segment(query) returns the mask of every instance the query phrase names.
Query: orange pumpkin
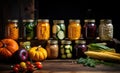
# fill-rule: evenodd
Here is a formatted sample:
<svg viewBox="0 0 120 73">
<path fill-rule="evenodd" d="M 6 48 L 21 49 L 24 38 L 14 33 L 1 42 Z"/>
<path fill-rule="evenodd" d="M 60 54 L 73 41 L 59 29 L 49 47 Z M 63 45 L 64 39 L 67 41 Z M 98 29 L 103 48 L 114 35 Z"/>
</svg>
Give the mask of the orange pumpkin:
<svg viewBox="0 0 120 73">
<path fill-rule="evenodd" d="M 0 59 L 1 57 L 4 58 L 10 58 L 13 54 L 14 53 L 19 49 L 18 43 L 14 40 L 12 39 L 4 39 L 0 40 Z"/>
<path fill-rule="evenodd" d="M 29 53 L 30 60 L 31 59 L 35 61 L 42 61 L 46 59 L 47 57 L 47 53 L 46 49 L 42 48 L 44 47 L 38 46 L 34 46 L 36 47 L 33 47 L 30 49 L 28 53 Z"/>
</svg>

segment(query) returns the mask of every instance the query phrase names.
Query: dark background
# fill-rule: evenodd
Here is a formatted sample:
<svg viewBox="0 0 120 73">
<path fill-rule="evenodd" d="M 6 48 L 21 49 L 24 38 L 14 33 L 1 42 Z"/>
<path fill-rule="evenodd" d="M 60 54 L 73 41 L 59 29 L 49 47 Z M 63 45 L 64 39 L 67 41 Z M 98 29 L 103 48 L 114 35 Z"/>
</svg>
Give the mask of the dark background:
<svg viewBox="0 0 120 73">
<path fill-rule="evenodd" d="M 50 23 L 52 26 L 52 20 L 57 19 L 61 19 L 65 20 L 66 27 L 68 24 L 68 20 L 71 19 L 80 19 L 81 21 L 81 25 L 83 25 L 84 19 L 88 18 L 92 18 L 96 20 L 96 24 L 98 27 L 99 23 L 99 20 L 102 19 L 106 18 L 108 19 L 112 19 L 114 28 L 114 38 L 116 38 L 120 40 L 120 33 L 119 26 L 120 10 L 120 5 L 118 1 L 114 0 L 82 0 L 50 0 L 33 0 L 34 1 L 35 6 L 34 15 L 35 19 L 44 18 L 50 19 Z M 28 2 L 32 0 L 2 0 L 0 3 L 0 35 L 4 35 L 4 28 L 8 19 L 17 19 L 21 20 L 25 18 L 32 18 L 24 14 L 28 12 L 27 11 L 26 6 L 29 6 Z M 2 38 L 5 36 L 0 36 Z"/>
<path fill-rule="evenodd" d="M 54 0 L 56 1 L 49 0 L 51 1 L 47 0 L 36 0 L 35 4 L 36 12 L 35 17 L 38 18 L 47 18 L 51 20 L 51 24 L 52 24 L 52 20 L 55 19 L 64 19 L 67 26 L 68 24 L 68 20 L 71 19 L 80 19 L 81 21 L 81 25 L 85 24 L 83 23 L 85 18 L 92 18 L 96 20 L 96 24 L 98 27 L 99 23 L 99 20 L 102 19 L 112 19 L 113 24 L 114 28 L 114 38 L 120 39 L 119 37 L 120 37 L 119 27 L 120 23 L 119 25 L 120 11 L 119 12 L 120 8 L 120 6 L 119 2 L 115 0 L 110 0 L 112 1 L 108 0 Z"/>
</svg>

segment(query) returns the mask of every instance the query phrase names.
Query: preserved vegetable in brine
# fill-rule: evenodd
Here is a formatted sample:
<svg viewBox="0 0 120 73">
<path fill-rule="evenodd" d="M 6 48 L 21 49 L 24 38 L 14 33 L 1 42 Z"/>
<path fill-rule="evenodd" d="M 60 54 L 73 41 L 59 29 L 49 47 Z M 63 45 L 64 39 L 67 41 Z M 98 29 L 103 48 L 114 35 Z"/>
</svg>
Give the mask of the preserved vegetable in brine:
<svg viewBox="0 0 120 73">
<path fill-rule="evenodd" d="M 64 22 L 64 20 L 53 20 L 54 26 L 53 24 L 52 31 L 52 35 L 54 39 L 63 40 L 65 38 L 65 34 L 66 28 Z"/>
<path fill-rule="evenodd" d="M 25 29 L 24 27 L 25 33 L 25 35 L 24 33 L 26 40 L 30 40 L 34 38 L 35 37 L 34 33 L 35 34 L 34 30 L 35 26 L 33 23 L 35 21 L 32 19 L 26 19 L 28 20 L 23 20 L 23 21 L 25 24 Z"/>
<path fill-rule="evenodd" d="M 95 22 L 95 20 L 93 19 L 85 19 L 84 21 L 83 32 L 82 30 L 83 36 L 83 38 L 88 39 L 96 39 L 97 35 L 97 28 Z"/>
<path fill-rule="evenodd" d="M 50 37 L 50 27 L 49 20 L 47 19 L 38 19 L 38 23 L 36 29 L 37 34 L 35 35 L 37 35 L 37 39 L 40 40 L 48 40 Z"/>
<path fill-rule="evenodd" d="M 75 40 L 80 39 L 81 35 L 81 29 L 80 20 L 75 20 L 71 19 L 69 20 L 68 31 L 68 38 L 71 40 Z"/>
<path fill-rule="evenodd" d="M 56 40 L 48 40 L 48 44 L 47 44 L 46 48 L 48 55 L 48 57 L 46 58 L 50 59 L 54 59 L 58 58 L 59 52 L 58 41 Z"/>
<path fill-rule="evenodd" d="M 72 41 L 68 40 L 63 40 L 61 41 L 60 50 L 60 58 L 65 59 L 69 59 L 73 58 L 73 52 Z"/>
<path fill-rule="evenodd" d="M 112 20 L 108 19 L 101 19 L 100 21 L 99 30 L 99 34 L 100 40 L 105 40 L 109 41 L 113 39 L 113 29 Z"/>
<path fill-rule="evenodd" d="M 15 39 L 13 40 L 18 40 L 19 36 L 19 29 L 18 24 L 18 20 L 8 20 L 8 23 L 6 27 L 5 37 L 8 38 Z"/>
</svg>

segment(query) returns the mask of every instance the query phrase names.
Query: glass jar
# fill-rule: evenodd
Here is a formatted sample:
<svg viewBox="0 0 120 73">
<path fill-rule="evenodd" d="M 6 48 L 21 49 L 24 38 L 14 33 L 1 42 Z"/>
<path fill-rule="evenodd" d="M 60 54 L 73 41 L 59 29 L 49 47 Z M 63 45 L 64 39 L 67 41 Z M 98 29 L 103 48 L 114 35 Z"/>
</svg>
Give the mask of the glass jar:
<svg viewBox="0 0 120 73">
<path fill-rule="evenodd" d="M 80 20 L 69 19 L 71 20 L 69 20 L 68 31 L 68 38 L 71 40 L 76 40 L 80 39 L 81 35 L 81 27 Z"/>
<path fill-rule="evenodd" d="M 24 39 L 29 40 L 34 39 L 35 35 L 34 29 L 35 27 L 34 23 L 33 25 L 34 20 L 32 19 L 25 19 L 27 20 L 23 20 L 24 25 L 23 38 L 26 38 Z"/>
<path fill-rule="evenodd" d="M 68 59 L 73 58 L 73 54 L 71 53 L 73 53 L 72 42 L 73 41 L 67 40 L 63 40 L 61 41 L 60 50 L 60 58 L 64 59 Z"/>
<path fill-rule="evenodd" d="M 65 35 L 66 28 L 64 22 L 64 20 L 53 20 L 54 25 L 53 25 L 52 29 L 53 37 L 54 39 L 63 40 L 64 39 L 66 34 Z"/>
<path fill-rule="evenodd" d="M 97 28 L 95 23 L 95 19 L 86 19 L 84 20 L 83 33 L 83 38 L 88 39 L 96 39 L 97 35 Z"/>
<path fill-rule="evenodd" d="M 86 57 L 87 56 L 83 53 L 86 51 L 87 51 L 87 47 L 86 42 L 85 40 L 77 40 L 76 39 L 75 44 L 73 51 L 74 58 Z"/>
<path fill-rule="evenodd" d="M 50 27 L 49 20 L 47 19 L 38 19 L 38 23 L 36 29 L 37 34 L 36 35 L 38 40 L 48 40 L 50 37 Z"/>
<path fill-rule="evenodd" d="M 50 59 L 54 59 L 58 58 L 59 52 L 58 41 L 56 40 L 48 40 L 48 43 L 46 47 L 47 52 L 48 56 L 47 58 Z"/>
<path fill-rule="evenodd" d="M 113 39 L 113 29 L 112 20 L 108 19 L 101 19 L 100 21 L 99 30 L 99 34 L 100 40 L 102 40 L 105 41 L 103 40 L 109 41 Z"/>
<path fill-rule="evenodd" d="M 5 29 L 6 30 L 5 35 L 6 38 L 10 38 L 16 40 L 18 40 L 19 36 L 19 29 L 18 24 L 18 20 L 8 20 L 8 23 Z"/>
</svg>

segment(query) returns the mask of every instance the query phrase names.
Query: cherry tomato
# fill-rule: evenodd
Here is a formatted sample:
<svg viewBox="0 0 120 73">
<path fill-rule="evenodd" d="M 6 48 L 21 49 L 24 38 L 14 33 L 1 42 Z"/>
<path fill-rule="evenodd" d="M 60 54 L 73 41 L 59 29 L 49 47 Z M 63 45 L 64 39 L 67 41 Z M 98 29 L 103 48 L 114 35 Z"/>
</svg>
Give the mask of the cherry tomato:
<svg viewBox="0 0 120 73">
<path fill-rule="evenodd" d="M 42 63 L 40 62 L 35 62 L 35 65 L 42 65 Z"/>
<path fill-rule="evenodd" d="M 19 72 L 19 68 L 14 66 L 13 69 L 14 72 L 17 73 Z"/>
<path fill-rule="evenodd" d="M 40 64 L 39 64 L 35 66 L 39 69 L 42 69 L 43 66 Z"/>
</svg>

